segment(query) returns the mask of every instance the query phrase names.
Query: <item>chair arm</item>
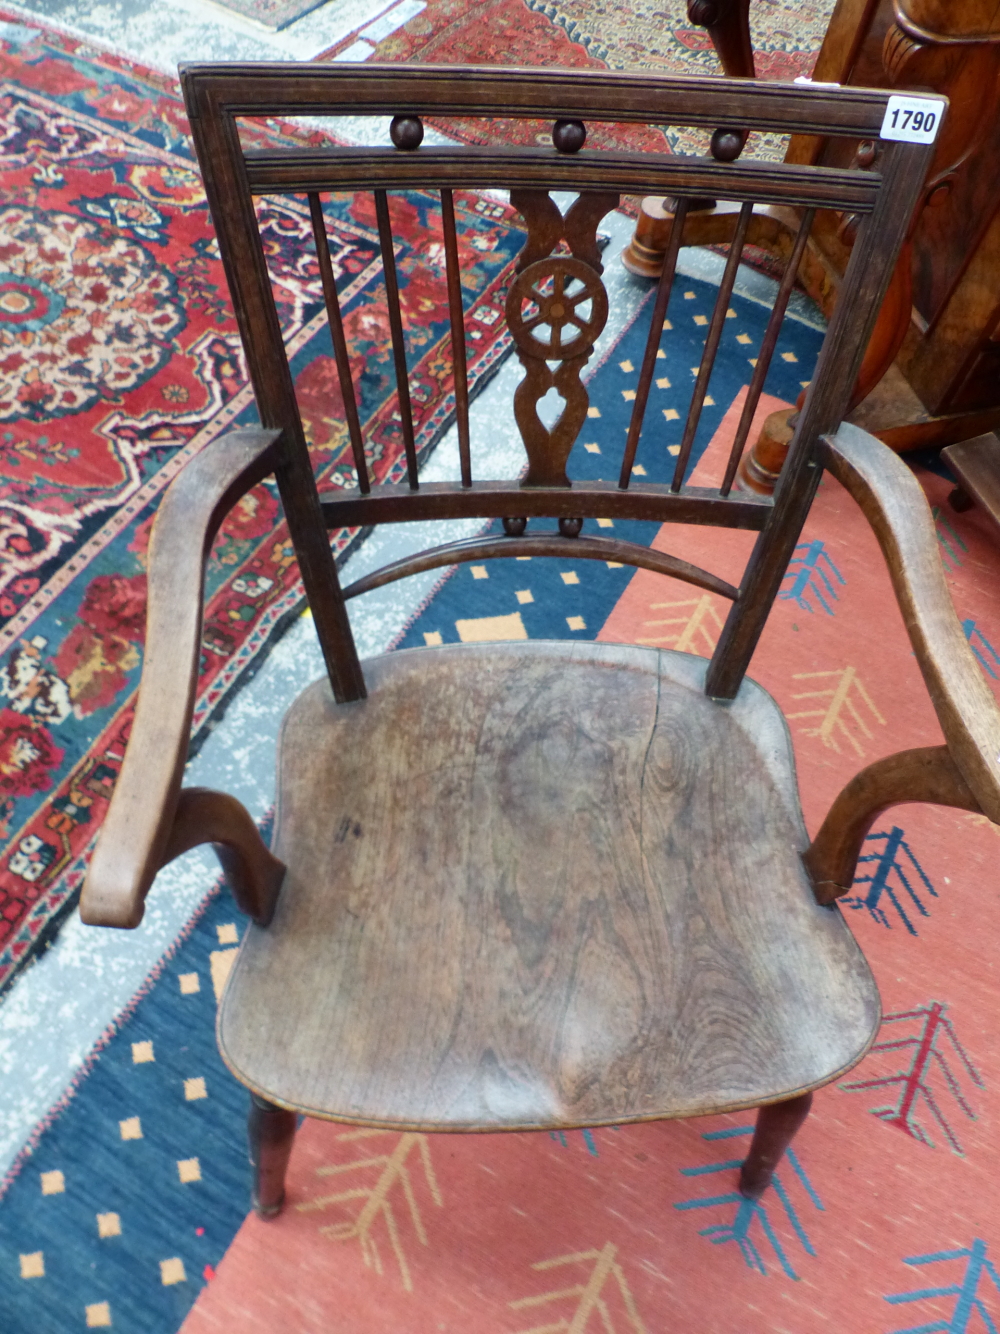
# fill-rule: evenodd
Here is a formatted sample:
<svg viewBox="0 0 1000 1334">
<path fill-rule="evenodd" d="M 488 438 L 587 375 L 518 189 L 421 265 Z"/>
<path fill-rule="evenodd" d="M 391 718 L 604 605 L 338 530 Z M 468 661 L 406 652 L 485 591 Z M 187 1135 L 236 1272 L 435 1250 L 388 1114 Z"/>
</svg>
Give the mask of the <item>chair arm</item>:
<svg viewBox="0 0 1000 1334">
<path fill-rule="evenodd" d="M 811 879 L 817 902 L 827 904 L 850 893 L 863 843 L 874 820 L 890 806 L 907 802 L 924 802 L 977 812 L 982 809 L 957 768 L 947 746 L 935 746 L 899 752 L 878 760 L 857 774 L 842 790 L 833 803 L 819 831 L 802 858 Z"/>
<path fill-rule="evenodd" d="M 206 447 L 185 466 L 163 496 L 153 529 L 150 546 L 145 650 L 138 702 L 126 754 L 87 874 L 80 905 L 81 918 L 88 924 L 135 928 L 143 917 L 145 897 L 158 870 L 167 860 L 199 842 L 212 841 L 218 818 L 204 822 L 205 837 L 197 837 L 192 828 L 192 813 L 207 808 L 205 799 L 189 801 L 181 814 L 185 829 L 181 839 L 174 832 L 197 686 L 202 622 L 204 569 L 211 544 L 224 516 L 239 498 L 275 469 L 280 431 L 257 428 L 231 432 Z"/>
<path fill-rule="evenodd" d="M 946 585 L 931 514 L 922 488 L 904 462 L 882 443 L 859 428 L 844 423 L 835 435 L 824 437 L 821 446 L 823 464 L 851 494 L 865 514 L 881 546 L 915 654 L 940 723 L 953 762 L 984 812 L 992 821 L 1000 823 L 1000 712 L 961 628 Z"/>
</svg>

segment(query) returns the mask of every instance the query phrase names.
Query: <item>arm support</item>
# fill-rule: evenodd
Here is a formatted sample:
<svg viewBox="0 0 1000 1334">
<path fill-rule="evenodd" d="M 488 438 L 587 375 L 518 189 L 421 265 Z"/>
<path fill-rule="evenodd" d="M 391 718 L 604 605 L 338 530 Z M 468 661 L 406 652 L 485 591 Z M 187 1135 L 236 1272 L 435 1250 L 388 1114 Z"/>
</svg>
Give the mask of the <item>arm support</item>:
<svg viewBox="0 0 1000 1334">
<path fill-rule="evenodd" d="M 856 775 L 835 800 L 820 830 L 803 857 L 818 903 L 827 904 L 850 892 L 863 842 L 874 820 L 889 807 L 904 802 L 925 802 L 979 812 L 980 807 L 952 759 L 947 746 L 914 749 L 894 754 L 877 761 Z"/>
<path fill-rule="evenodd" d="M 952 759 L 983 811 L 992 820 L 1000 824 L 1000 712 L 964 635 L 947 590 L 931 515 L 921 487 L 903 461 L 883 444 L 856 427 L 844 423 L 836 435 L 823 440 L 823 465 L 845 486 L 863 510 L 883 550 L 911 643 L 938 717 Z"/>
<path fill-rule="evenodd" d="M 146 643 L 138 703 L 125 760 L 89 867 L 81 901 L 81 918 L 89 924 L 135 928 L 142 919 L 145 897 L 160 866 L 194 845 L 210 841 L 243 852 L 231 855 L 247 869 L 253 836 L 268 857 L 249 816 L 234 799 L 193 789 L 178 807 L 197 685 L 202 620 L 204 566 L 217 529 L 234 502 L 275 469 L 280 431 L 253 429 L 230 433 L 211 444 L 187 464 L 164 495 L 154 525 L 150 547 Z M 256 917 L 267 916 L 265 884 L 276 872 L 262 863 L 260 883 L 238 876 L 249 897 L 241 904 Z"/>
<path fill-rule="evenodd" d="M 822 827 L 804 857 L 819 902 L 829 902 L 850 890 L 863 839 L 880 812 L 897 803 L 924 801 L 980 812 L 1000 824 L 1000 712 L 965 638 L 947 590 L 932 521 L 922 488 L 900 458 L 868 433 L 845 423 L 835 436 L 825 437 L 820 446 L 823 465 L 851 494 L 865 514 L 882 548 L 913 649 L 936 711 L 947 745 L 906 751 L 875 762 L 855 777 L 837 797 Z"/>
</svg>

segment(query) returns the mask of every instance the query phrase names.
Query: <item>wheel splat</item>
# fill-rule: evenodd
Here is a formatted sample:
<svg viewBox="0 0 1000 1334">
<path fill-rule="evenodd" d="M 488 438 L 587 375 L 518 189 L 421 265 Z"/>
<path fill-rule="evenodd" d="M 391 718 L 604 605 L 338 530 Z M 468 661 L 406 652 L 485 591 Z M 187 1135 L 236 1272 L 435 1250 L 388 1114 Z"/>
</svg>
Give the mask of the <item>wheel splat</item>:
<svg viewBox="0 0 1000 1334">
<path fill-rule="evenodd" d="M 599 276 L 583 261 L 566 257 L 553 257 L 532 263 L 514 280 L 508 293 L 506 311 L 508 325 L 526 373 L 514 396 L 515 418 L 528 455 L 529 469 L 521 485 L 570 486 L 564 465 L 587 415 L 589 398 L 580 376 L 609 314 L 607 295 Z M 551 430 L 542 423 L 537 411 L 538 403 L 554 387 L 566 404 Z"/>
<path fill-rule="evenodd" d="M 597 225 L 606 212 L 618 204 L 617 194 L 581 194 L 564 217 L 547 193 L 540 191 L 514 191 L 510 199 L 528 221 L 529 235 L 506 300 L 507 323 L 526 373 L 514 396 L 515 417 L 530 462 L 522 486 L 571 486 L 564 467 L 586 417 L 590 399 L 580 377 L 607 320 L 608 297 L 600 276 L 602 270 L 596 238 Z M 550 429 L 544 425 L 538 414 L 538 404 L 554 387 L 566 406 Z M 572 256 L 550 253 L 564 240 Z"/>
<path fill-rule="evenodd" d="M 608 192 L 580 192 L 564 216 L 546 190 L 521 189 L 510 192 L 510 203 L 523 215 L 528 227 L 528 239 L 518 259 L 516 270 L 519 274 L 531 264 L 551 254 L 561 240 L 565 241 L 573 256 L 586 262 L 599 274 L 603 271 L 597 239 L 597 226 L 607 213 L 618 207 L 620 194 Z"/>
</svg>

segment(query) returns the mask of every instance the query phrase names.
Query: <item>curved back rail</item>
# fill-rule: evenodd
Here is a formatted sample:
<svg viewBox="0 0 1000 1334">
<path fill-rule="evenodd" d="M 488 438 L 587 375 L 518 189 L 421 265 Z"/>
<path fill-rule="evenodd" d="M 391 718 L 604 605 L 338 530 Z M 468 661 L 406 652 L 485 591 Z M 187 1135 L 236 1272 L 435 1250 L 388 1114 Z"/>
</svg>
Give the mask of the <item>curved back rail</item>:
<svg viewBox="0 0 1000 1334">
<path fill-rule="evenodd" d="M 879 138 L 889 96 L 885 91 L 556 70 L 236 64 L 182 67 L 180 76 L 263 426 L 284 428 L 277 478 L 336 699 L 360 698 L 365 688 L 344 609 L 344 599 L 421 570 L 486 557 L 557 553 L 572 542 L 574 556 L 644 566 L 723 594 L 733 603 L 707 676 L 708 693 L 729 699 L 737 692 L 822 474 L 818 441 L 839 427 L 929 164 L 931 145 L 886 142 L 877 172 L 586 148 L 586 124 L 604 122 L 706 127 L 735 123 L 759 131 Z M 649 330 L 617 482 L 570 483 L 565 464 L 587 416 L 588 398 L 582 375 L 609 313 L 596 228 L 624 195 L 651 192 L 680 200 L 664 268 L 651 304 Z M 506 299 L 507 326 L 525 374 L 512 403 L 528 462 L 520 483 L 476 479 L 472 469 L 466 339 L 453 191 L 506 189 L 528 232 Z M 256 196 L 302 195 L 311 222 L 314 263 L 325 300 L 357 486 L 320 495 L 314 478 L 255 214 Z M 768 373 L 804 246 L 817 208 L 842 209 L 860 218 L 858 237 L 774 501 L 732 492 L 733 480 Z M 451 483 L 421 484 L 394 251 L 391 191 L 440 191 L 446 296 L 450 320 L 460 475 Z M 687 199 L 706 195 L 740 202 L 740 218 L 718 290 L 669 484 L 635 481 L 635 463 L 676 269 Z M 323 208 L 323 195 L 346 191 L 373 192 L 405 459 L 405 479 L 375 479 L 368 462 Z M 720 488 L 694 487 L 686 479 L 753 208 L 769 204 L 801 209 L 800 233 L 777 293 Z M 447 544 L 394 564 L 341 591 L 326 530 L 388 521 L 502 517 L 507 535 Z M 579 534 L 586 519 L 615 517 L 740 527 L 760 534 L 739 587 L 638 544 Z M 241 117 L 361 115 L 394 117 L 386 146 L 244 150 L 238 129 Z M 423 116 L 442 124 L 461 115 L 554 121 L 552 146 L 507 147 L 423 144 Z M 549 428 L 536 409 L 552 388 L 565 402 L 560 418 Z M 558 532 L 523 535 L 528 518 L 557 518 Z M 577 194 L 564 216 L 550 195 L 553 189 Z"/>
</svg>

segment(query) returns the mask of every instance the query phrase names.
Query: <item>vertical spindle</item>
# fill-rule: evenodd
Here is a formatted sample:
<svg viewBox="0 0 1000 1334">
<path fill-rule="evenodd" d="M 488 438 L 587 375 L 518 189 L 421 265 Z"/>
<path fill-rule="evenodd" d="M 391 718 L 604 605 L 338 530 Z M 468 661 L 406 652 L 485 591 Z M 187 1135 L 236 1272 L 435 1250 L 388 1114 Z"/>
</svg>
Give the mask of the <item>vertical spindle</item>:
<svg viewBox="0 0 1000 1334">
<path fill-rule="evenodd" d="M 688 200 L 680 199 L 677 205 L 662 269 L 656 292 L 652 317 L 629 427 L 619 482 L 620 489 L 628 488 L 642 426 L 672 287 L 688 208 Z"/>
<path fill-rule="evenodd" d="M 441 194 L 447 284 L 454 371 L 456 414 L 462 486 L 469 487 L 472 483 L 469 422 L 469 404 L 465 331 L 453 197 L 451 189 L 442 189 Z"/>
<path fill-rule="evenodd" d="M 387 196 L 385 190 L 374 190 L 376 213 L 381 248 L 400 414 L 407 464 L 408 483 L 412 490 L 418 489 L 418 474 L 404 337 L 399 300 L 399 293 Z"/>
<path fill-rule="evenodd" d="M 348 351 L 320 198 L 317 193 L 310 193 L 308 197 L 323 290 L 353 457 L 360 490 L 366 494 L 371 490 L 365 457 L 360 423 L 350 366 Z"/>
<path fill-rule="evenodd" d="M 754 204 L 748 200 L 742 206 L 709 328 L 671 485 L 673 491 L 678 493 L 682 484 L 700 419 L 732 292 Z"/>
</svg>

